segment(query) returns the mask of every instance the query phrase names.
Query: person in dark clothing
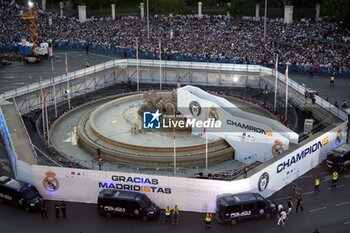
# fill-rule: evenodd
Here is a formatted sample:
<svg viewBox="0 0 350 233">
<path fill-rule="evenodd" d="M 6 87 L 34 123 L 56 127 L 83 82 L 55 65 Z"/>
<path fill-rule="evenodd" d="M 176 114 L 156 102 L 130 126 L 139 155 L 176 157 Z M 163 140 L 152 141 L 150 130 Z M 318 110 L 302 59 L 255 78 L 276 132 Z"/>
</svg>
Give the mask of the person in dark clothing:
<svg viewBox="0 0 350 233">
<path fill-rule="evenodd" d="M 89 45 L 87 43 L 85 49 L 86 47 L 86 54 L 89 54 Z"/>
<path fill-rule="evenodd" d="M 62 214 L 63 217 L 66 218 L 66 204 L 63 200 L 60 204 L 60 207 Z"/>
<path fill-rule="evenodd" d="M 40 207 L 42 219 L 47 219 L 48 218 L 46 205 L 44 201 L 40 204 L 42 205 Z"/>
<path fill-rule="evenodd" d="M 57 201 L 55 204 L 55 214 L 56 218 L 59 218 L 60 216 L 60 205 Z"/>
<path fill-rule="evenodd" d="M 301 195 L 298 195 L 296 198 L 297 203 L 296 206 L 296 213 L 298 212 L 299 206 L 302 212 L 303 210 L 303 205 Z"/>
</svg>

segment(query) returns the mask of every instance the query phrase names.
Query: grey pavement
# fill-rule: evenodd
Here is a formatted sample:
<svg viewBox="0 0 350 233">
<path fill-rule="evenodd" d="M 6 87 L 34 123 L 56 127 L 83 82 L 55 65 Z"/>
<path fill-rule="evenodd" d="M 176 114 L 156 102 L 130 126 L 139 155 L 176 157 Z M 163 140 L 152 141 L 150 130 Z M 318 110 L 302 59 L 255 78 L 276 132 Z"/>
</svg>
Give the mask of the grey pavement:
<svg viewBox="0 0 350 233">
<path fill-rule="evenodd" d="M 284 228 L 278 227 L 276 217 L 269 220 L 257 219 L 241 222 L 234 226 L 230 225 L 220 225 L 214 221 L 210 232 L 244 232 L 248 233 L 265 232 L 312 233 L 316 227 L 320 233 L 350 233 L 350 172 L 341 175 L 336 189 L 330 189 L 330 176 L 326 169 L 325 163 L 321 165 L 299 178 L 296 182 L 301 189 L 303 194 L 304 211 L 297 214 L 293 213 L 290 217 Z M 107 219 L 96 214 L 96 205 L 92 204 L 68 203 L 68 219 L 54 219 L 54 213 L 53 202 L 48 202 L 48 209 L 49 219 L 42 220 L 39 213 L 27 213 L 18 208 L 6 205 L 0 205 L 0 233 L 24 232 L 28 233 L 55 232 L 82 232 L 86 233 L 117 232 L 133 233 L 138 232 L 150 233 L 159 232 L 209 232 L 204 229 L 204 214 L 194 213 L 180 213 L 180 225 L 157 224 L 157 221 L 143 222 L 137 219 L 119 218 Z M 314 79 L 309 79 L 307 75 L 290 74 L 290 78 L 309 87 L 318 91 L 321 97 L 329 96 L 331 104 L 337 100 L 339 104 L 344 98 L 350 103 L 350 90 L 349 86 L 350 78 L 336 78 L 335 88 L 329 88 L 329 77 L 315 75 Z M 7 67 L 0 68 L 0 78 L 0 93 L 22 85 L 21 82 L 28 82 L 25 72 L 36 74 L 33 81 L 38 80 L 41 72 L 40 64 L 38 69 L 30 68 L 24 69 L 22 64 L 18 70 L 11 70 Z M 9 174 L 8 163 L 2 140 L 0 140 L 0 175 Z M 291 187 L 287 186 L 273 195 L 270 199 L 285 203 L 291 193 Z M 320 193 L 313 193 L 314 179 L 317 175 L 321 177 Z M 76 66 L 72 65 L 70 70 L 79 69 L 85 66 L 84 57 L 76 61 Z M 42 63 L 44 72 L 50 72 L 50 63 Z M 10 74 L 17 78 L 3 78 Z"/>
</svg>

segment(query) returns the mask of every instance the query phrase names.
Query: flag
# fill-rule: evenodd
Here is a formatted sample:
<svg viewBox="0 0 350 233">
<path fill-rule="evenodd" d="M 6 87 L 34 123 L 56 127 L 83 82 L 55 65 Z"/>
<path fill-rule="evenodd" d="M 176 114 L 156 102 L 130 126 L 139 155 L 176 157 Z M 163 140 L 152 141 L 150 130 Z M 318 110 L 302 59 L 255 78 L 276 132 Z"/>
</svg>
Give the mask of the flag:
<svg viewBox="0 0 350 233">
<path fill-rule="evenodd" d="M 68 66 L 67 55 L 67 51 L 65 54 L 65 74 L 67 77 L 68 73 Z"/>
<path fill-rule="evenodd" d="M 288 112 L 288 63 L 286 69 L 285 73 L 286 89 L 286 93 L 285 108 L 285 118 L 287 121 L 288 117 L 287 119 L 288 115 L 287 116 Z"/>
<path fill-rule="evenodd" d="M 159 52 L 158 50 L 159 54 L 157 55 L 159 55 L 159 59 L 161 59 L 161 37 L 159 40 Z"/>
<path fill-rule="evenodd" d="M 138 44 L 137 42 L 136 45 L 136 57 L 137 61 L 139 58 L 138 57 L 138 51 L 139 53 L 138 49 L 139 51 Z"/>
<path fill-rule="evenodd" d="M 52 82 L 55 83 L 54 76 L 54 68 L 53 59 L 51 59 L 52 71 Z"/>
<path fill-rule="evenodd" d="M 275 78 L 277 78 L 278 66 L 278 54 L 276 54 L 276 59 L 275 63 L 274 74 Z"/>
<path fill-rule="evenodd" d="M 176 131 L 174 126 L 173 129 L 173 139 L 176 140 Z"/>
<path fill-rule="evenodd" d="M 274 112 L 276 112 L 277 95 L 277 88 L 278 72 L 278 54 L 276 54 L 276 61 L 274 70 L 275 82 L 275 90 L 274 105 Z"/>
</svg>

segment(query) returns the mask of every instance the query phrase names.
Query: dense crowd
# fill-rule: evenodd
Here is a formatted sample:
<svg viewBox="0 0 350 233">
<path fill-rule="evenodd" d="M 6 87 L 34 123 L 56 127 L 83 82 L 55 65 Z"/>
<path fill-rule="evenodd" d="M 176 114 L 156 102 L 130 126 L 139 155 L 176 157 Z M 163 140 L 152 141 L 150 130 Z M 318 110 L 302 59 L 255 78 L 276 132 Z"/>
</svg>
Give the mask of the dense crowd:
<svg viewBox="0 0 350 233">
<path fill-rule="evenodd" d="M 147 39 L 147 31 L 146 20 L 131 16 L 119 18 L 113 21 L 109 18 L 90 18 L 86 23 L 81 23 L 75 18 L 61 18 L 54 14 L 46 12 L 42 12 L 37 22 L 40 29 L 39 36 L 44 41 L 51 39 L 58 43 L 88 45 L 92 47 L 98 46 L 106 48 L 119 48 L 134 52 L 137 39 L 138 41 L 140 52 L 158 54 L 159 38 L 162 37 L 162 56 L 167 57 L 179 55 L 191 57 L 195 60 L 208 60 L 212 61 L 223 60 L 239 63 L 260 64 L 273 64 L 275 53 L 279 54 L 279 62 L 283 64 L 290 63 L 295 66 L 300 66 L 312 69 L 324 68 L 329 71 L 350 72 L 350 31 L 342 28 L 341 23 L 323 22 L 313 22 L 304 19 L 289 25 L 284 24 L 282 19 L 268 20 L 266 38 L 263 42 L 263 23 L 244 19 L 230 19 L 224 16 L 205 16 L 200 19 L 191 15 L 176 16 L 172 17 L 166 16 L 155 16 L 150 18 L 150 40 Z M 0 1 L 0 46 L 13 44 L 21 41 L 22 36 L 29 36 L 29 23 L 21 20 L 19 14 L 20 6 L 12 6 Z M 52 26 L 49 25 L 49 17 L 52 17 Z M 173 38 L 169 35 L 173 33 Z"/>
</svg>

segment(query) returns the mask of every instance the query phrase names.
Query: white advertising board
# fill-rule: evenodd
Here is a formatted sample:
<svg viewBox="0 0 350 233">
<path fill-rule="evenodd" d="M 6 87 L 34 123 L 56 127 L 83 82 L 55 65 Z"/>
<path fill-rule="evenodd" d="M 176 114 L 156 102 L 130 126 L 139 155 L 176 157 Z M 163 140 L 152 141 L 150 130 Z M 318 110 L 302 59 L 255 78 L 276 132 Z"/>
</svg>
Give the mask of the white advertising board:
<svg viewBox="0 0 350 233">
<path fill-rule="evenodd" d="M 12 171 L 16 174 L 17 168 L 16 170 L 17 162 L 17 155 L 15 150 L 13 144 L 10 132 L 9 132 L 1 107 L 0 109 L 0 132 L 4 141 L 4 145 L 5 145 L 8 156 L 12 167 Z"/>
<path fill-rule="evenodd" d="M 190 117 L 204 121 L 210 118 L 221 122 L 221 127 L 217 128 L 213 127 L 205 129 L 211 139 L 212 135 L 225 140 L 235 149 L 235 159 L 247 163 L 255 162 L 257 160 L 263 162 L 272 157 L 272 155 L 277 155 L 287 150 L 289 146 L 289 139 L 277 132 L 269 125 L 264 124 L 260 122 L 249 120 L 245 116 L 251 115 L 257 117 L 255 114 L 245 113 L 233 104 L 222 98 L 210 94 L 198 88 L 190 86 L 186 86 L 177 90 L 177 96 L 178 110 L 190 120 Z M 206 135 L 200 134 L 205 128 L 201 127 L 199 128 L 192 128 L 192 134 L 198 134 L 203 137 Z M 240 112 L 242 117 L 236 116 Z"/>
<path fill-rule="evenodd" d="M 260 192 L 263 196 L 268 197 L 308 171 L 320 164 L 327 156 L 327 152 L 341 144 L 345 143 L 346 139 L 346 122 L 342 123 L 342 124 L 328 132 L 327 132 L 287 155 L 276 161 L 261 171 L 255 174 L 249 179 L 250 183 L 250 190 L 254 192 Z"/>
<path fill-rule="evenodd" d="M 145 193 L 154 202 L 161 207 L 178 205 L 180 209 L 188 211 L 195 211 L 200 212 L 215 211 L 215 204 L 216 196 L 223 193 L 235 193 L 249 190 L 249 183 L 248 179 L 231 182 L 201 179 L 196 179 L 173 177 L 148 175 L 142 174 L 135 174 L 116 172 L 108 172 L 78 169 L 42 166 L 34 165 L 32 168 L 32 176 L 25 175 L 18 177 L 35 185 L 44 198 L 54 200 L 63 200 L 90 203 L 96 203 L 99 191 L 106 188 L 125 190 L 137 191 Z"/>
<path fill-rule="evenodd" d="M 309 142 L 305 145 L 276 161 L 259 172 L 246 179 L 242 179 L 231 181 L 223 181 L 162 176 L 116 172 L 111 172 L 33 165 L 29 165 L 18 160 L 18 178 L 31 183 L 35 185 L 43 196 L 47 199 L 92 203 L 96 203 L 99 191 L 105 188 L 140 191 L 146 193 L 155 203 L 161 207 L 178 205 L 181 210 L 201 212 L 215 212 L 216 196 L 227 193 L 258 192 L 264 196 L 268 197 L 311 169 L 318 165 L 321 161 L 325 159 L 327 152 L 339 144 L 344 143 L 346 136 L 346 121 L 343 124 Z"/>
</svg>

